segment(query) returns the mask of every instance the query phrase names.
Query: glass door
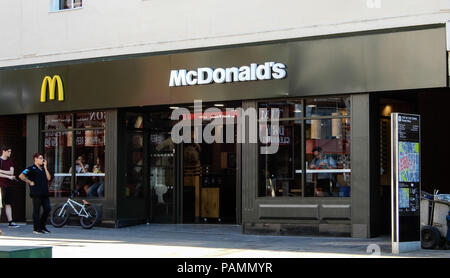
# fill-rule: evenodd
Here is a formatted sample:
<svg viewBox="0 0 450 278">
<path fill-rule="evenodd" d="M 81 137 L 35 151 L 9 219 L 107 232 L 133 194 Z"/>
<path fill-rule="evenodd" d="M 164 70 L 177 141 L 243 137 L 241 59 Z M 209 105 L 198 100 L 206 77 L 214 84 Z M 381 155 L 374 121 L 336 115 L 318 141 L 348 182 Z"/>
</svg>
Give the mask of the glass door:
<svg viewBox="0 0 450 278">
<path fill-rule="evenodd" d="M 167 129 L 154 127 L 149 129 L 149 148 L 148 155 L 150 195 L 150 223 L 175 223 L 175 187 L 176 183 L 175 162 L 175 146 Z"/>
</svg>

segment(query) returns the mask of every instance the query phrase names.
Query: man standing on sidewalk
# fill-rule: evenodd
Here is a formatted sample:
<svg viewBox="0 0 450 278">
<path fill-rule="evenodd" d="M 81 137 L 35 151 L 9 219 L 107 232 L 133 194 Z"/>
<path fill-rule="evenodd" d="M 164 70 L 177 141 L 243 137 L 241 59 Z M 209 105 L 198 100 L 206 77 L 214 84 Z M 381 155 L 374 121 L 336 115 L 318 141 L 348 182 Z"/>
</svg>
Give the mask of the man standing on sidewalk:
<svg viewBox="0 0 450 278">
<path fill-rule="evenodd" d="M 47 219 L 51 209 L 49 197 L 48 183 L 51 179 L 51 176 L 47 168 L 47 161 L 45 161 L 42 154 L 37 153 L 33 155 L 34 164 L 26 169 L 20 174 L 19 178 L 28 184 L 30 188 L 30 196 L 33 201 L 33 221 L 34 229 L 33 233 L 37 234 L 50 233 L 46 226 Z M 40 217 L 40 209 L 41 205 L 43 208 L 43 213 Z"/>
<path fill-rule="evenodd" d="M 6 146 L 2 146 L 1 149 L 2 154 L 0 158 L 0 184 L 3 203 L 5 204 L 5 212 L 9 223 L 8 227 L 15 228 L 20 227 L 13 222 L 12 215 L 12 209 L 11 205 L 13 200 L 12 191 L 12 181 L 16 179 L 14 175 L 14 167 L 13 163 L 10 158 L 12 151 L 10 147 Z M 1 208 L 0 210 L 0 217 L 1 215 Z"/>
</svg>

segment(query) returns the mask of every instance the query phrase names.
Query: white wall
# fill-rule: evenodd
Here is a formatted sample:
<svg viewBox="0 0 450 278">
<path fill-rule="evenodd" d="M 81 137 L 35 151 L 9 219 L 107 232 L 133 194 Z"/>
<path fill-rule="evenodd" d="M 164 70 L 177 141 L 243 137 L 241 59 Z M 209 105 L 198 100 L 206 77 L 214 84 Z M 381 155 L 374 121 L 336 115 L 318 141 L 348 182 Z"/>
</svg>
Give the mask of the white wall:
<svg viewBox="0 0 450 278">
<path fill-rule="evenodd" d="M 174 50 L 272 40 L 377 29 L 445 22 L 450 19 L 450 0 L 259 0 L 97 0 L 83 0 L 83 9 L 49 12 L 50 0 L 0 0 L 0 67 L 88 58 L 138 53 Z"/>
</svg>

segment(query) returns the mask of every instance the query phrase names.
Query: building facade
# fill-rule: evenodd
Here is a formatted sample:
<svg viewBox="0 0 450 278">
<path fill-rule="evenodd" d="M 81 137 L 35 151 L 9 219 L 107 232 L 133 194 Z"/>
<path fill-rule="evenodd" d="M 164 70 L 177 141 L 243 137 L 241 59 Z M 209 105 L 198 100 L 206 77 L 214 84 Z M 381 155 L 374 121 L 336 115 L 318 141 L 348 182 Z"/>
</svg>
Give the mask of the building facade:
<svg viewBox="0 0 450 278">
<path fill-rule="evenodd" d="M 275 7 L 264 1 L 229 4 L 225 7 L 206 1 L 165 3 L 150 1 L 131 1 L 127 6 L 114 1 L 9 1 L 8 21 L 21 21 L 5 32 L 12 34 L 7 44 L 0 46 L 0 100 L 9 104 L 0 111 L 3 123 L 22 118 L 22 125 L 18 125 L 26 142 L 26 149 L 22 155 L 31 164 L 31 155 L 37 151 L 45 153 L 53 177 L 50 187 L 53 203 L 60 202 L 74 190 L 101 208 L 104 224 L 117 227 L 142 223 L 231 223 L 241 225 L 244 233 L 336 235 L 366 237 L 387 233 L 389 218 L 389 116 L 391 112 L 420 113 L 425 124 L 422 151 L 445 153 L 441 132 L 430 130 L 436 118 L 443 118 L 448 89 L 448 67 L 446 41 L 447 1 L 398 1 L 394 4 L 381 1 L 349 1 L 344 5 L 328 1 L 317 3 L 294 1 Z M 237 116 L 253 109 L 258 112 L 256 122 L 267 121 L 257 127 L 260 141 L 174 143 L 171 134 L 179 119 L 199 120 L 203 129 L 215 120 L 224 120 L 214 132 L 215 137 L 253 131 L 238 125 Z M 437 185 L 443 192 L 449 189 L 447 185 L 438 185 L 446 178 L 434 167 L 435 157 L 424 155 L 422 161 L 423 187 L 428 190 Z M 261 137 L 278 134 L 278 153 L 262 154 L 260 149 L 268 144 Z M 273 107 L 279 110 L 279 125 L 272 124 L 270 112 Z M 25 219 L 31 219 L 30 200 L 25 200 Z M 180 107 L 186 112 L 175 120 L 170 115 Z M 194 107 L 194 99 L 202 101 L 200 114 Z M 251 7 L 258 7 L 258 12 L 247 12 Z M 98 26 L 87 35 L 90 26 Z"/>
</svg>

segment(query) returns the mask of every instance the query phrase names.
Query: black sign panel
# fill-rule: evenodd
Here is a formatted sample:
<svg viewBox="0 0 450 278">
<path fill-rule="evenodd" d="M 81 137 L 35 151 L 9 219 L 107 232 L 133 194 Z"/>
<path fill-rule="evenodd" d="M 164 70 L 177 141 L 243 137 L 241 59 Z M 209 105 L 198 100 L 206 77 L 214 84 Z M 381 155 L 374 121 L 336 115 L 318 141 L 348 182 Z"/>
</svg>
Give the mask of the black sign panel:
<svg viewBox="0 0 450 278">
<path fill-rule="evenodd" d="M 400 141 L 415 142 L 420 143 L 420 120 L 419 116 L 402 114 L 398 114 L 398 140 Z"/>
<path fill-rule="evenodd" d="M 392 166 L 393 166 L 392 177 L 393 183 L 392 198 L 393 220 L 393 242 L 397 243 L 415 241 L 420 241 L 420 184 L 421 180 L 420 155 L 420 115 L 415 115 L 394 113 L 392 116 L 392 136 L 393 141 L 392 145 L 393 149 Z"/>
<path fill-rule="evenodd" d="M 445 42 L 445 28 L 435 26 L 429 29 L 410 30 L 403 32 L 380 34 L 367 34 L 307 40 L 270 42 L 265 45 L 228 46 L 191 51 L 167 53 L 155 53 L 117 57 L 102 57 L 81 61 L 68 61 L 51 64 L 31 65 L 18 68 L 0 69 L 0 103 L 9 103 L 0 109 L 0 115 L 56 112 L 191 103 L 198 98 L 205 102 L 214 101 L 229 101 L 287 97 L 299 97 L 351 93 L 443 87 L 447 86 L 447 70 Z M 248 66 L 254 63 L 261 65 L 270 62 L 286 64 L 287 78 L 276 80 L 251 80 L 244 82 L 229 82 L 190 86 L 169 87 L 171 70 L 185 69 L 189 71 L 205 68 L 215 69 Z M 45 77 L 53 78 L 56 74 L 61 78 L 64 90 L 64 101 L 50 100 L 41 103 L 41 89 Z"/>
</svg>

